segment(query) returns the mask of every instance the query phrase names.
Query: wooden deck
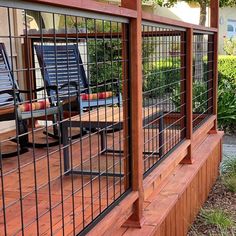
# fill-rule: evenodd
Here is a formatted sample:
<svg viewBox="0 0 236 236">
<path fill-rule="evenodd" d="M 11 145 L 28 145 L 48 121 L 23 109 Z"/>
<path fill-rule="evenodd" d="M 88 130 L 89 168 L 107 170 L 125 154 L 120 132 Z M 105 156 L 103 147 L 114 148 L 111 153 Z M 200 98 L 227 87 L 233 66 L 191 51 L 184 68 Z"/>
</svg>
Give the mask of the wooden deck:
<svg viewBox="0 0 236 236">
<path fill-rule="evenodd" d="M 0 195 L 0 235 L 4 235 L 4 222 L 7 222 L 6 227 L 7 235 L 22 235 L 21 230 L 23 226 L 25 235 L 34 235 L 38 228 L 40 235 L 47 235 L 51 233 L 54 235 L 62 235 L 64 230 L 65 235 L 73 235 L 79 232 L 94 219 L 116 199 L 125 191 L 125 177 L 110 177 L 94 175 L 64 175 L 63 152 L 63 147 L 56 146 L 51 148 L 31 149 L 18 157 L 3 159 Z M 94 134 L 83 138 L 83 140 L 77 139 L 73 140 L 73 144 L 71 149 L 72 157 L 71 162 L 73 167 L 81 168 L 81 163 L 83 163 L 83 170 L 88 171 L 90 170 L 104 172 L 116 172 L 125 173 L 124 166 L 125 157 L 111 154 L 98 155 L 99 143 L 100 135 Z M 108 145 L 112 146 L 112 140 L 115 140 L 115 149 L 124 148 L 118 141 L 122 141 L 123 131 L 107 134 Z M 151 139 L 149 145 L 145 146 L 150 152 L 150 147 L 156 149 L 158 144 L 156 139 Z M 145 167 L 155 163 L 157 157 L 153 156 L 154 157 L 145 159 Z M 45 142 L 45 137 L 41 131 L 34 137 L 39 142 Z M 158 137 L 157 131 L 152 131 L 148 134 L 143 135 L 150 139 L 151 135 Z M 10 142 L 3 147 L 6 149 L 16 148 L 16 145 Z M 164 137 L 167 139 L 172 137 L 173 133 L 170 130 L 165 132 Z M 1 136 L 2 141 L 13 134 L 7 133 Z M 5 212 L 5 218 L 4 220 L 3 201 L 6 207 Z M 81 156 L 81 146 L 83 153 L 82 158 Z M 126 178 L 130 174 L 126 172 Z M 2 190 L 3 185 L 4 193 Z"/>
<path fill-rule="evenodd" d="M 177 164 L 173 171 L 174 163 L 178 163 L 178 152 L 181 157 L 181 153 L 186 147 L 178 147 L 172 156 L 172 154 L 151 173 L 148 177 L 144 179 L 144 222 L 142 228 L 130 227 L 122 223 L 112 227 L 107 226 L 107 223 L 114 214 L 111 213 L 100 222 L 88 235 L 91 236 L 102 235 L 112 231 L 113 235 L 126 236 L 147 236 L 151 235 L 164 236 L 183 236 L 187 234 L 188 230 L 195 218 L 201 207 L 206 200 L 211 188 L 219 174 L 219 167 L 222 157 L 221 146 L 222 132 L 212 134 L 208 135 L 204 142 L 203 142 L 194 150 L 193 155 L 194 162 L 191 165 L 187 164 Z M 129 211 L 125 211 L 126 206 L 121 204 L 124 209 L 122 214 L 126 215 Z"/>
<path fill-rule="evenodd" d="M 7 235 L 22 235 L 21 230 L 23 225 L 25 235 L 35 235 L 38 226 L 40 235 L 49 235 L 51 232 L 54 235 L 63 235 L 63 229 L 66 235 L 73 235 L 87 225 L 94 219 L 118 197 L 125 191 L 123 177 L 114 177 L 82 175 L 71 175 L 65 176 L 63 172 L 63 150 L 58 146 L 47 149 L 31 149 L 26 153 L 19 156 L 19 158 L 15 157 L 3 159 L 2 168 L 0 203 L 0 235 L 4 235 L 4 220 L 7 221 L 6 227 Z M 81 144 L 80 140 L 75 140 L 71 150 L 73 154 L 72 165 L 80 167 L 83 161 L 83 170 L 95 170 L 106 171 L 107 167 L 111 172 L 121 170 L 123 173 L 123 157 L 119 157 L 114 155 L 97 155 L 98 139 L 99 135 L 92 135 L 90 144 L 89 138 L 84 138 L 82 142 L 83 152 L 83 156 L 81 159 L 80 150 Z M 5 219 L 4 219 L 3 200 L 6 207 L 5 212 Z M 8 149 L 13 148 L 15 144 L 9 144 Z M 109 134 L 108 140 L 112 139 L 111 134 Z M 114 135 L 118 136 L 119 132 Z M 89 156 L 93 156 L 92 160 Z M 3 185 L 4 193 L 2 190 Z"/>
</svg>

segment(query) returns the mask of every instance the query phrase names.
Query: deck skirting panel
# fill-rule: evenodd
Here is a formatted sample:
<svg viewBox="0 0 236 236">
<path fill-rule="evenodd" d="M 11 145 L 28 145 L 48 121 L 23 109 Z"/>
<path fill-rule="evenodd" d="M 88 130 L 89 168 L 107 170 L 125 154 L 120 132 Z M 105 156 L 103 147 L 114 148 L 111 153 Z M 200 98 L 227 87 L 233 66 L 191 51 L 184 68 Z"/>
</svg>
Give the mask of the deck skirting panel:
<svg viewBox="0 0 236 236">
<path fill-rule="evenodd" d="M 182 236 L 187 234 L 188 230 L 206 199 L 219 174 L 219 167 L 222 155 L 222 131 L 215 134 L 210 134 L 206 139 L 193 153 L 194 163 L 190 165 L 186 164 L 179 165 L 179 166 L 168 178 L 165 185 L 161 191 L 153 192 L 145 201 L 145 209 L 144 213 L 145 223 L 141 229 L 133 228 L 123 228 L 118 231 L 116 235 L 123 235 L 127 236 L 134 235 L 136 236 L 141 235 L 175 236 Z"/>
</svg>

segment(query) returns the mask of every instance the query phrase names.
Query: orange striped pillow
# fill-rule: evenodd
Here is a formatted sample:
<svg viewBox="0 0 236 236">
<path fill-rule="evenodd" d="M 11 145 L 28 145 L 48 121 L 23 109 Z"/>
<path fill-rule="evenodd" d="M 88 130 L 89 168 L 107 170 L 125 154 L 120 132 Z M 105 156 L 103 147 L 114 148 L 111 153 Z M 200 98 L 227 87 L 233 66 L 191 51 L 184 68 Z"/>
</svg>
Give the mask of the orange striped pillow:
<svg viewBox="0 0 236 236">
<path fill-rule="evenodd" d="M 48 99 L 40 101 L 36 102 L 29 103 L 31 102 L 29 102 L 19 105 L 19 108 L 21 112 L 27 112 L 32 110 L 32 111 L 36 110 L 40 110 L 43 109 L 48 108 L 50 107 L 50 103 Z"/>
<path fill-rule="evenodd" d="M 101 92 L 97 93 L 87 94 L 82 94 L 81 96 L 82 100 L 91 100 L 104 99 L 109 98 L 113 96 L 113 92 Z"/>
</svg>

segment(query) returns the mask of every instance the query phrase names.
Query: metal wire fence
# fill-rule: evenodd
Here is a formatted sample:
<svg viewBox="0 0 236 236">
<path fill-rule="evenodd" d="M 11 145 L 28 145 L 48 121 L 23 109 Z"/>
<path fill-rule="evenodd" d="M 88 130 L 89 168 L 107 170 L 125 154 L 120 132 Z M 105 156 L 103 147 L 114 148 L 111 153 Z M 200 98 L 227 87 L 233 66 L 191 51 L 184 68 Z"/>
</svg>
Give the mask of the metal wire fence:
<svg viewBox="0 0 236 236">
<path fill-rule="evenodd" d="M 186 126 L 185 123 L 186 114 L 185 69 L 185 34 L 184 30 L 178 28 L 152 24 L 147 23 L 143 23 L 143 55 L 143 117 L 149 117 L 149 119 L 144 120 L 143 128 L 144 136 L 144 172 L 146 174 L 162 160 L 167 156 L 170 151 L 174 149 L 185 137 Z"/>
<path fill-rule="evenodd" d="M 84 233 L 94 224 L 127 193 L 130 188 L 130 154 L 129 150 L 130 136 L 129 126 L 130 120 L 129 104 L 128 47 L 128 20 L 121 18 L 102 17 L 85 13 L 80 12 L 70 15 L 67 10 L 62 9 L 58 12 L 51 7 L 49 12 L 40 11 L 25 3 L 24 8 L 0 7 L 1 20 L 5 22 L 0 34 L 0 119 L 1 123 L 0 154 L 1 191 L 0 198 L 0 235 L 40 235 L 44 234 L 61 235 Z"/>
<path fill-rule="evenodd" d="M 213 66 L 214 62 L 213 55 L 214 57 L 213 42 L 213 34 L 201 33 L 194 33 L 193 42 L 193 55 L 194 53 L 193 60 L 193 129 L 196 130 L 213 112 Z"/>
</svg>

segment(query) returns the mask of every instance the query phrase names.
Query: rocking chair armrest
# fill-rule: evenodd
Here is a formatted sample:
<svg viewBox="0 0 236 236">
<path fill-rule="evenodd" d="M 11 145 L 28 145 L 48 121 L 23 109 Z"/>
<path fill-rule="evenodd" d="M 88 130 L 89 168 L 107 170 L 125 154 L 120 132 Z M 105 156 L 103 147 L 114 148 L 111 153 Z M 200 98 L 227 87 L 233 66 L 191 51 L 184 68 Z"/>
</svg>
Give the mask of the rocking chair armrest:
<svg viewBox="0 0 236 236">
<path fill-rule="evenodd" d="M 117 79 L 109 79 L 111 80 L 102 81 L 104 82 L 94 83 L 90 83 L 89 86 L 91 87 L 95 87 L 99 85 L 99 86 L 102 85 L 104 86 L 112 83 L 113 84 L 117 84 L 118 85 L 119 84 L 119 80 Z"/>
<path fill-rule="evenodd" d="M 14 90 L 13 89 L 9 89 L 7 90 L 2 90 L 1 89 L 0 94 L 8 94 L 12 96 L 14 96 Z M 19 90 L 15 90 L 15 93 L 19 92 L 17 91 Z"/>
<path fill-rule="evenodd" d="M 58 90 L 58 87 L 57 86 L 49 85 L 51 86 L 47 86 L 45 89 L 45 87 L 41 87 L 33 90 L 17 90 L 21 93 L 25 93 L 28 94 L 32 92 L 33 93 L 42 91 L 46 89 L 46 90 L 50 89 L 48 90 L 52 90 L 56 91 L 57 94 Z"/>
</svg>

